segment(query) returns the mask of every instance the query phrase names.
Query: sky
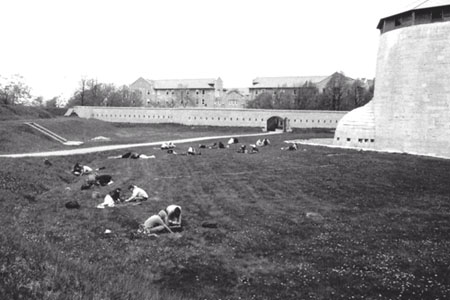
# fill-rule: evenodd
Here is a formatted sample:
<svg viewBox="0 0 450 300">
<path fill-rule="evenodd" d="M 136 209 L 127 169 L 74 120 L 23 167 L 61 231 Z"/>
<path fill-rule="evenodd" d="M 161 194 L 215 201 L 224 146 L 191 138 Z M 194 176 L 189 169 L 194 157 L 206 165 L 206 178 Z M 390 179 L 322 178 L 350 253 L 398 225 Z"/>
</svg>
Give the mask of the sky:
<svg viewBox="0 0 450 300">
<path fill-rule="evenodd" d="M 140 77 L 148 79 L 221 78 L 226 88 L 250 87 L 255 77 L 297 76 L 326 76 L 340 70 L 352 78 L 375 78 L 379 32 L 376 27 L 380 18 L 388 16 L 390 12 L 415 1 L 409 0 L 307 0 L 146 0 L 0 0 L 0 34 L 2 42 L 0 49 L 0 76 L 7 77 L 19 73 L 27 85 L 31 87 L 33 96 L 69 98 L 79 86 L 79 81 L 83 78 L 119 85 L 129 85 Z"/>
</svg>

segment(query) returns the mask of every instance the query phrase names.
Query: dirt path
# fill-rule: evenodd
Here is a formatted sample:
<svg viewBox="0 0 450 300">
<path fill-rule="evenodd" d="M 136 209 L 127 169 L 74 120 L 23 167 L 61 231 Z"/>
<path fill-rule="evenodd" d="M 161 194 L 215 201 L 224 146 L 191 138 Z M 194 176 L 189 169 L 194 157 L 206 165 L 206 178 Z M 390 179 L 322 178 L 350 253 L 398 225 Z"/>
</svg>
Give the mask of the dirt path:
<svg viewBox="0 0 450 300">
<path fill-rule="evenodd" d="M 129 144 L 113 145 L 92 147 L 67 150 L 62 150 L 42 152 L 27 153 L 15 154 L 8 154 L 0 155 L 0 157 L 11 158 L 38 157 L 62 156 L 77 155 L 98 152 L 102 152 L 116 150 L 121 149 L 143 147 L 154 146 L 158 146 L 165 142 L 172 142 L 176 144 L 180 144 L 185 143 L 202 141 L 216 139 L 228 139 L 232 137 L 240 138 L 241 137 L 264 136 L 276 134 L 280 134 L 282 132 L 268 132 L 264 133 L 252 134 L 232 135 L 214 136 L 194 138 L 171 140 L 143 143 Z"/>
</svg>

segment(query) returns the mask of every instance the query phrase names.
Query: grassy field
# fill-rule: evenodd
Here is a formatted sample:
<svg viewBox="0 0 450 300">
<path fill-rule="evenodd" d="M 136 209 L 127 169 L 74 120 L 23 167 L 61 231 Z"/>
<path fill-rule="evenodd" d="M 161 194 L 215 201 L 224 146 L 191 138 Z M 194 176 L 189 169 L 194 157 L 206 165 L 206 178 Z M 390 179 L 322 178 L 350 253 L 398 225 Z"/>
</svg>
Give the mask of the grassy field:
<svg viewBox="0 0 450 300">
<path fill-rule="evenodd" d="M 69 118 L 59 117 L 61 118 L 41 119 L 33 119 L 31 120 L 49 129 L 59 135 L 69 140 L 81 141 L 85 143 L 79 147 L 67 146 L 55 141 L 24 124 L 23 120 L 2 121 L 0 128 L 0 154 L 4 154 L 16 152 L 24 153 L 53 150 L 59 150 L 115 144 L 152 142 L 164 140 L 168 138 L 177 139 L 196 137 L 224 135 L 240 133 L 262 133 L 261 128 L 233 127 L 226 127 L 198 126 L 192 127 L 173 124 L 115 124 L 92 119 Z M 100 141 L 92 140 L 97 137 L 107 137 L 111 141 Z"/>
<path fill-rule="evenodd" d="M 51 158 L 51 166 L 45 165 L 42 159 L 2 159 L 0 173 L 0 291 L 3 299 L 311 299 L 450 299 L 450 186 L 447 179 L 450 169 L 450 161 L 420 157 L 303 146 L 297 151 L 280 151 L 284 140 L 331 135 L 322 133 L 297 131 L 293 133 L 269 137 L 273 144 L 254 155 L 239 154 L 233 149 L 203 150 L 201 156 L 175 156 L 150 148 L 138 151 L 157 155 L 155 160 L 107 160 L 106 156 L 125 151 L 94 154 L 82 156 Z M 163 234 L 154 239 L 136 234 L 138 225 L 151 215 L 172 203 L 183 206 L 184 229 L 180 235 Z M 94 208 L 102 199 L 91 199 L 93 190 L 104 194 L 116 187 L 124 188 L 131 182 L 149 191 L 150 199 L 142 205 L 101 210 Z M 103 174 L 112 174 L 115 184 L 86 191 L 79 190 L 83 180 L 70 174 L 71 167 L 78 161 L 96 167 L 104 166 Z M 162 126 L 149 135 L 160 134 L 168 139 L 211 130 L 176 126 Z M 68 210 L 63 205 L 70 200 L 77 200 L 81 205 L 80 209 Z M 116 128 L 111 134 L 136 130 L 135 136 L 139 136 L 138 129 Z M 202 228 L 203 222 L 217 222 L 217 228 Z M 244 138 L 241 142 L 254 144 L 255 138 Z M 179 145 L 178 150 L 186 150 L 189 144 Z M 110 228 L 111 234 L 103 233 Z"/>
</svg>

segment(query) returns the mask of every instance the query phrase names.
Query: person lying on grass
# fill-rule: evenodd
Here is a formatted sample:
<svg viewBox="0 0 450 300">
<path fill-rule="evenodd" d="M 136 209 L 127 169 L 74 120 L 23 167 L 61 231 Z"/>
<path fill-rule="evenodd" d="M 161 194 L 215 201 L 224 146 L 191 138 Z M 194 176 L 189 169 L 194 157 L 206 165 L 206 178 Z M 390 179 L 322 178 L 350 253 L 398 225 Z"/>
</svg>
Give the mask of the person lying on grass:
<svg viewBox="0 0 450 300">
<path fill-rule="evenodd" d="M 84 190 L 88 189 L 95 185 L 98 186 L 104 186 L 109 185 L 113 183 L 112 177 L 113 176 L 104 174 L 105 175 L 90 174 L 86 180 L 85 184 L 82 185 L 81 189 Z"/>
<path fill-rule="evenodd" d="M 168 155 L 169 154 L 178 155 L 201 155 L 201 152 L 197 152 L 197 150 L 193 147 L 189 147 L 187 152 L 185 153 L 180 153 L 176 152 L 172 149 L 167 150 Z"/>
<path fill-rule="evenodd" d="M 109 156 L 108 159 L 119 159 L 123 158 L 138 159 L 146 159 L 155 158 L 155 156 L 153 155 L 147 156 L 149 155 L 142 154 L 135 152 L 128 152 L 122 155 L 114 156 Z"/>
<path fill-rule="evenodd" d="M 117 188 L 106 195 L 102 204 L 97 205 L 97 208 L 103 208 L 101 209 L 108 207 L 114 207 L 116 203 L 120 202 L 120 195 L 121 189 L 119 188 Z"/>
<path fill-rule="evenodd" d="M 281 150 L 294 151 L 298 149 L 298 147 L 296 143 L 293 143 L 287 147 L 282 147 Z"/>
<path fill-rule="evenodd" d="M 72 172 L 73 174 L 77 176 L 89 174 L 93 172 L 93 169 L 87 166 L 83 165 L 81 165 L 78 161 L 74 166 Z"/>
<path fill-rule="evenodd" d="M 127 188 L 132 192 L 132 195 L 123 202 L 140 201 L 145 201 L 148 199 L 148 195 L 143 189 L 138 187 L 135 185 L 131 185 Z"/>
</svg>

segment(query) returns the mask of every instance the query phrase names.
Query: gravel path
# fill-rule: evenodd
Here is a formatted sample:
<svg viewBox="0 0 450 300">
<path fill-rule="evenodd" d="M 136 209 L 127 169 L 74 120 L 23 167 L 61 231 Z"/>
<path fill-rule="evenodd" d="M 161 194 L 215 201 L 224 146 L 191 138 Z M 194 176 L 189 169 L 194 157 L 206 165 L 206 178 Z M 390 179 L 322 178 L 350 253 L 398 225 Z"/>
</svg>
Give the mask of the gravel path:
<svg viewBox="0 0 450 300">
<path fill-rule="evenodd" d="M 234 135 L 214 136 L 194 138 L 171 140 L 143 143 L 129 144 L 113 145 L 84 148 L 66 150 L 62 150 L 42 152 L 27 153 L 15 154 L 8 154 L 0 155 L 0 158 L 13 158 L 36 157 L 65 156 L 73 155 L 77 155 L 89 153 L 110 151 L 114 150 L 139 147 L 158 146 L 165 142 L 172 142 L 175 144 L 180 144 L 185 143 L 202 141 L 216 139 L 228 139 L 232 137 L 237 137 L 235 138 L 243 137 L 260 136 L 264 136 L 283 133 L 281 132 L 265 132 L 267 133 L 250 134 Z"/>
</svg>

